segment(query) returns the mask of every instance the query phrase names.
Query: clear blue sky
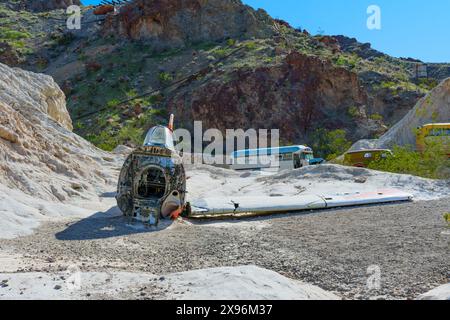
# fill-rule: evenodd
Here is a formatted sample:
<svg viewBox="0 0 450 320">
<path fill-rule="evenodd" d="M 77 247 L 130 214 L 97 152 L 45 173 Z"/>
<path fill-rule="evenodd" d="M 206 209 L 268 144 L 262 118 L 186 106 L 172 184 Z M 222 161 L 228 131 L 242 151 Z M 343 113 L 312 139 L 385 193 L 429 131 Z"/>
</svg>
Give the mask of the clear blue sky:
<svg viewBox="0 0 450 320">
<path fill-rule="evenodd" d="M 273 17 L 288 21 L 292 26 L 306 29 L 313 34 L 321 32 L 330 35 L 342 34 L 350 37 L 354 37 L 363 42 L 370 42 L 373 48 L 397 57 L 413 57 L 429 62 L 450 62 L 450 0 L 299 0 L 243 0 L 243 2 L 255 8 L 263 8 Z M 367 9 L 370 5 L 378 5 L 381 10 L 381 30 L 368 30 L 366 23 L 368 18 Z M 81 0 L 85 4 L 95 4 L 99 2 L 95 0 Z"/>
</svg>

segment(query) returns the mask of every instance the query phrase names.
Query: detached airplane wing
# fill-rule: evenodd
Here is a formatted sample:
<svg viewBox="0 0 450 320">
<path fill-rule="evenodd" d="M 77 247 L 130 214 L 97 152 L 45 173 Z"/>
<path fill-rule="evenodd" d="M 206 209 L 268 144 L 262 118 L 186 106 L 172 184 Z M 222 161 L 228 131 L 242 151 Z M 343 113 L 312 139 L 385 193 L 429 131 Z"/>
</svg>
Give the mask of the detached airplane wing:
<svg viewBox="0 0 450 320">
<path fill-rule="evenodd" d="M 360 193 L 350 193 L 332 196 L 312 195 L 285 196 L 277 197 L 238 197 L 228 196 L 198 199 L 191 202 L 192 209 L 189 217 L 196 218 L 219 217 L 225 217 L 235 215 L 256 215 L 276 213 L 295 212 L 301 211 L 343 207 L 396 202 L 403 201 L 410 201 L 414 198 L 411 194 L 395 189 L 388 189 L 379 191 Z"/>
</svg>

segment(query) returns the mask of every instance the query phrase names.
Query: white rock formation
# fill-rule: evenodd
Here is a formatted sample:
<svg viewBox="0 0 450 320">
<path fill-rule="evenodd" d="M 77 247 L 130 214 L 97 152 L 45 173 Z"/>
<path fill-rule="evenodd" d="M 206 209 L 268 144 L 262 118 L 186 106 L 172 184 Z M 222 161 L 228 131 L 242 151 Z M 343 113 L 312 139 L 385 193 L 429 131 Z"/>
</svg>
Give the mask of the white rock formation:
<svg viewBox="0 0 450 320">
<path fill-rule="evenodd" d="M 66 201 L 73 197 L 84 199 L 91 199 L 116 182 L 115 172 L 110 170 L 117 167 L 116 158 L 98 149 L 80 137 L 70 131 L 72 129 L 71 120 L 66 108 L 64 95 L 52 78 L 41 74 L 32 73 L 0 64 L 0 181 L 3 185 L 20 190 L 25 193 L 41 199 L 52 201 Z"/>
<path fill-rule="evenodd" d="M 447 284 L 439 287 L 438 287 L 424 294 L 420 295 L 417 299 L 418 300 L 450 300 L 450 283 Z"/>
<path fill-rule="evenodd" d="M 242 266 L 238 267 L 226 267 L 189 271 L 180 273 L 170 274 L 164 277 L 174 293 L 169 294 L 171 299 L 182 300 L 186 299 L 189 300 L 339 300 L 339 297 L 316 286 L 287 278 L 273 271 L 253 266 Z"/>
<path fill-rule="evenodd" d="M 365 169 L 327 164 L 319 166 L 310 166 L 291 171 L 283 171 L 278 173 L 262 172 L 245 173 L 201 165 L 187 166 L 187 177 L 188 201 L 194 202 L 199 199 L 220 197 L 219 198 L 234 196 L 239 197 L 243 196 L 254 197 L 265 196 L 269 197 L 307 195 L 342 195 L 346 193 L 365 192 L 373 192 L 378 190 L 395 189 L 412 194 L 415 200 L 430 200 L 448 197 L 450 185 L 450 181 L 442 180 L 434 180 L 417 177 L 410 175 L 395 174 Z M 364 178 L 365 183 L 356 183 L 359 178 Z"/>
<path fill-rule="evenodd" d="M 76 205 L 79 208 L 83 202 L 99 203 L 99 197 L 102 193 L 114 191 L 122 156 L 109 154 L 100 150 L 72 132 L 71 120 L 66 108 L 65 97 L 63 93 L 50 76 L 25 71 L 0 64 L 0 199 L 0 220 L 9 221 L 8 230 L 13 230 L 15 225 L 21 230 L 27 230 L 37 224 L 31 219 L 33 217 L 52 215 L 52 210 L 47 210 L 52 202 Z M 15 194 L 14 199 L 10 197 L 13 190 Z M 25 194 L 23 196 L 17 195 L 19 191 Z M 37 204 L 38 199 L 44 202 Z M 68 214 L 74 210 L 66 210 Z M 16 234 L 12 231 L 9 236 Z"/>
<path fill-rule="evenodd" d="M 59 123 L 65 128 L 72 131 L 72 122 L 66 107 L 65 95 L 54 81 L 52 77 L 42 74 L 38 74 L 30 72 L 17 68 L 11 68 L 6 65 L 0 63 L 0 101 L 16 109 L 20 108 L 21 113 L 27 112 L 31 115 L 37 116 L 41 113 L 46 114 Z"/>
<path fill-rule="evenodd" d="M 67 272 L 59 274 L 33 273 L 16 273 L 0 274 L 0 280 L 7 280 L 9 290 L 0 291 L 0 299 L 53 299 L 134 299 L 141 297 L 139 294 L 142 287 L 155 288 L 160 287 L 159 291 L 163 294 L 158 299 L 197 300 L 339 300 L 339 297 L 316 286 L 287 278 L 276 272 L 254 266 L 240 266 L 197 270 L 164 275 L 164 281 L 159 280 L 160 276 L 143 273 L 115 272 L 107 273 L 94 272 L 80 273 L 77 278 Z M 68 285 L 69 281 L 63 280 L 71 276 L 71 280 L 79 279 L 80 290 L 71 290 L 72 286 Z M 60 290 L 54 290 L 57 285 Z"/>
</svg>

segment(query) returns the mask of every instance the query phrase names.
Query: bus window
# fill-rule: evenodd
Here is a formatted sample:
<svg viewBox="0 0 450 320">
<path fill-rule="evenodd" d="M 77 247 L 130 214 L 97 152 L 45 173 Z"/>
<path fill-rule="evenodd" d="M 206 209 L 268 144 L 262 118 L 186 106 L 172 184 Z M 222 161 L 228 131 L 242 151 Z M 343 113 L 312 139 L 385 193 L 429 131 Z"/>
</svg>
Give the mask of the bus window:
<svg viewBox="0 0 450 320">
<path fill-rule="evenodd" d="M 436 137 L 445 136 L 449 136 L 450 134 L 450 129 L 438 128 L 437 129 L 433 129 L 425 136 L 429 136 L 432 137 L 432 136 Z"/>
<path fill-rule="evenodd" d="M 305 160 L 312 160 L 314 159 L 314 155 L 311 153 L 302 153 L 302 159 Z"/>
</svg>

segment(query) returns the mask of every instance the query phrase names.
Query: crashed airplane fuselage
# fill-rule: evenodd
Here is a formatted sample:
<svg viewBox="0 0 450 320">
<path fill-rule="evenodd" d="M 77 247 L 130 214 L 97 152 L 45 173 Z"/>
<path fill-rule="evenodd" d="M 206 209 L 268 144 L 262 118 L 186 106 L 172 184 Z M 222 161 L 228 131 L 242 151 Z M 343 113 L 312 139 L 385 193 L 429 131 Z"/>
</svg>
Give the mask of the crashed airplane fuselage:
<svg viewBox="0 0 450 320">
<path fill-rule="evenodd" d="M 182 157 L 176 151 L 173 138 L 173 116 L 172 116 L 168 127 L 157 126 L 150 129 L 147 135 L 143 146 L 136 149 L 127 158 L 120 173 L 116 197 L 119 208 L 130 221 L 137 220 L 149 226 L 156 226 L 161 219 L 175 219 L 181 215 L 190 218 L 209 218 L 232 217 L 244 215 L 256 215 L 287 212 L 293 212 L 351 206 L 386 203 L 412 200 L 412 195 L 403 191 L 394 189 L 378 190 L 370 192 L 357 192 L 327 196 L 318 194 L 274 197 L 240 197 L 225 195 L 215 198 L 192 199 L 192 206 L 186 202 L 186 175 Z"/>
<path fill-rule="evenodd" d="M 143 146 L 136 149 L 127 158 L 121 170 L 116 197 L 119 209 L 131 220 L 137 220 L 151 226 L 156 226 L 161 218 L 177 218 L 185 208 L 186 182 L 185 170 L 180 156 L 175 149 L 173 139 L 173 116 L 168 127 L 157 126 L 150 129 L 147 135 Z"/>
</svg>

